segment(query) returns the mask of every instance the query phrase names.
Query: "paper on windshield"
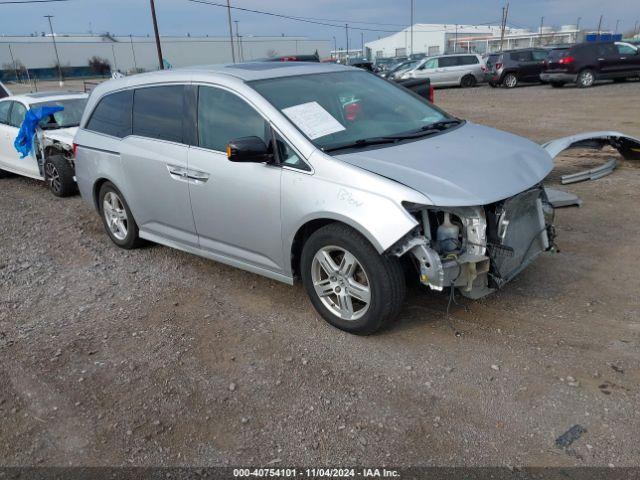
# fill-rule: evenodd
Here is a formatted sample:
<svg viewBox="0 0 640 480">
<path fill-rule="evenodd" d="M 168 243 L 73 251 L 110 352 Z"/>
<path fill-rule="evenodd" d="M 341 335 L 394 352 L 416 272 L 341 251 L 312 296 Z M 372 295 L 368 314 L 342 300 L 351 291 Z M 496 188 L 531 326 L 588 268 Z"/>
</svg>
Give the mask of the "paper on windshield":
<svg viewBox="0 0 640 480">
<path fill-rule="evenodd" d="M 313 101 L 283 109 L 282 112 L 307 135 L 311 140 L 345 130 L 345 127 L 341 124 L 317 102 Z"/>
</svg>

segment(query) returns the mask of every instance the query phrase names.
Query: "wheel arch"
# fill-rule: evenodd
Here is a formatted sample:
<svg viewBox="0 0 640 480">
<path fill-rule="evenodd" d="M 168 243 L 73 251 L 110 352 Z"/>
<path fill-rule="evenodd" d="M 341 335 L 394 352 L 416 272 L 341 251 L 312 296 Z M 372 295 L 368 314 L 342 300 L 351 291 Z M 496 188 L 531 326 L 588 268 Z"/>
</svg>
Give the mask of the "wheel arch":
<svg viewBox="0 0 640 480">
<path fill-rule="evenodd" d="M 362 225 L 352 219 L 343 216 L 338 214 L 324 214 L 324 215 L 309 219 L 305 221 L 296 229 L 288 246 L 289 253 L 291 273 L 294 278 L 299 277 L 300 273 L 300 261 L 304 245 L 308 239 L 314 232 L 327 225 L 334 223 L 339 223 L 347 226 L 353 229 L 365 237 L 380 254 L 384 253 L 384 248 L 371 232 Z"/>
</svg>

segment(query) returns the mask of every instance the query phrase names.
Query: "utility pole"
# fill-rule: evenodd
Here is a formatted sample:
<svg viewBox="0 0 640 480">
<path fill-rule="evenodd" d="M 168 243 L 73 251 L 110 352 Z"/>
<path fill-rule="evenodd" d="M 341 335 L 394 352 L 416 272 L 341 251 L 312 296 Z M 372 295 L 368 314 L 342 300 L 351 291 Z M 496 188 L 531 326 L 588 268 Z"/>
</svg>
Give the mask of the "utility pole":
<svg viewBox="0 0 640 480">
<path fill-rule="evenodd" d="M 54 17 L 51 15 L 45 15 L 44 17 L 48 19 L 49 24 L 56 58 L 58 68 L 59 78 L 59 82 L 60 86 L 62 86 L 64 82 L 63 81 L 63 76 L 58 52 L 56 43 L 55 36 L 52 25 L 52 20 L 50 20 Z"/>
<path fill-rule="evenodd" d="M 454 48 L 454 52 L 455 54 L 457 50 L 458 32 L 458 24 L 456 24 L 455 27 Z"/>
<path fill-rule="evenodd" d="M 11 60 L 13 64 L 16 78 L 16 82 L 18 82 L 20 81 L 18 73 L 17 65 L 15 59 L 13 55 L 12 49 L 10 44 L 8 44 Z"/>
<path fill-rule="evenodd" d="M 234 21 L 236 29 L 236 44 L 237 48 L 236 53 L 237 53 L 238 61 L 242 62 L 245 59 L 243 59 L 241 43 L 241 38 L 239 34 L 239 21 L 235 20 Z"/>
<path fill-rule="evenodd" d="M 333 36 L 334 48 L 333 58 L 337 58 L 338 54 L 337 49 L 337 41 L 335 36 Z"/>
<path fill-rule="evenodd" d="M 364 40 L 364 34 L 365 33 L 361 32 L 361 55 L 363 59 L 367 57 L 365 57 Z"/>
<path fill-rule="evenodd" d="M 164 69 L 164 65 L 160 39 L 157 22 L 154 0 L 150 0 L 151 10 L 152 17 L 156 43 L 159 66 L 159 69 L 162 70 Z"/>
<path fill-rule="evenodd" d="M 637 19 L 634 25 L 634 31 L 633 29 L 634 34 L 633 36 L 637 35 L 638 33 L 638 26 L 639 22 Z"/>
<path fill-rule="evenodd" d="M 115 52 L 115 48 L 113 44 L 111 45 L 112 49 L 112 53 L 114 62 L 114 67 L 115 71 L 118 71 L 116 56 Z"/>
<path fill-rule="evenodd" d="M 502 18 L 500 46 L 500 52 L 504 51 L 503 50 L 503 45 L 508 16 L 509 8 L 509 3 L 507 2 L 505 7 L 502 8 L 503 13 Z"/>
<path fill-rule="evenodd" d="M 601 15 L 599 20 L 597 32 L 598 32 L 598 41 L 601 33 L 601 28 L 603 19 L 603 15 Z"/>
<path fill-rule="evenodd" d="M 411 0 L 411 19 L 410 17 L 411 24 L 410 29 L 411 27 L 410 40 L 410 54 L 411 56 L 414 52 L 414 0 Z"/>
<path fill-rule="evenodd" d="M 543 32 L 544 20 L 544 16 L 542 16 L 541 19 L 540 23 L 539 38 L 539 46 L 543 45 L 542 44 Z"/>
<path fill-rule="evenodd" d="M 617 34 L 618 33 L 619 23 L 620 25 L 620 20 L 618 20 L 620 19 L 616 20 L 616 24 L 614 34 Z"/>
<path fill-rule="evenodd" d="M 234 49 L 233 32 L 232 28 L 231 9 L 230 0 L 227 0 L 228 25 L 229 27 L 230 44 L 231 50 L 232 60 L 235 65 L 236 62 L 235 52 Z"/>
<path fill-rule="evenodd" d="M 348 63 L 349 51 L 349 39 L 348 24 L 345 24 L 346 42 L 346 51 L 345 64 Z"/>
<path fill-rule="evenodd" d="M 580 29 L 580 24 L 582 17 L 578 17 L 576 24 L 576 30 L 579 31 Z"/>
<path fill-rule="evenodd" d="M 132 36 L 132 34 L 130 34 L 130 41 L 133 59 L 135 72 L 137 73 L 138 71 L 137 63 L 136 58 L 134 46 Z"/>
</svg>

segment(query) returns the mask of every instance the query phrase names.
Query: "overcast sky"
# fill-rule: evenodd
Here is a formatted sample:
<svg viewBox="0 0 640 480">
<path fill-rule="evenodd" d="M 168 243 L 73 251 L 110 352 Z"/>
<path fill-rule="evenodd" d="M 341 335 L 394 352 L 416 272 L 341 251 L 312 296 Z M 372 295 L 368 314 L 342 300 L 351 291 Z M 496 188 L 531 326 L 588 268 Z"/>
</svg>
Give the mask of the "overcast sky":
<svg viewBox="0 0 640 480">
<path fill-rule="evenodd" d="M 153 33 L 148 0 L 73 0 L 57 3 L 16 5 L 4 4 L 0 1 L 0 34 L 20 34 L 49 30 L 44 14 L 53 14 L 55 31 L 62 33 L 110 32 L 125 35 L 145 35 Z M 321 22 L 341 25 L 348 23 L 363 30 L 351 29 L 351 42 L 359 45 L 361 30 L 366 41 L 385 36 L 410 23 L 410 0 L 231 0 L 232 6 L 268 11 L 284 15 L 319 18 Z M 546 25 L 574 24 L 581 17 L 581 27 L 596 28 L 600 14 L 604 15 L 603 28 L 615 29 L 616 21 L 620 20 L 619 31 L 633 31 L 635 22 L 640 19 L 640 0 L 510 0 L 509 25 L 516 27 L 538 28 L 542 14 Z M 228 34 L 226 8 L 194 3 L 187 0 L 156 0 L 156 7 L 161 35 L 201 35 L 220 36 Z M 428 23 L 499 24 L 504 0 L 415 0 L 415 22 Z M 239 21 L 240 33 L 244 35 L 296 35 L 319 39 L 331 39 L 336 36 L 339 47 L 345 43 L 345 28 L 307 23 L 234 10 L 233 19 Z M 227 0 L 203 0 L 225 4 Z M 374 25 L 356 22 L 372 22 L 383 23 Z"/>
</svg>

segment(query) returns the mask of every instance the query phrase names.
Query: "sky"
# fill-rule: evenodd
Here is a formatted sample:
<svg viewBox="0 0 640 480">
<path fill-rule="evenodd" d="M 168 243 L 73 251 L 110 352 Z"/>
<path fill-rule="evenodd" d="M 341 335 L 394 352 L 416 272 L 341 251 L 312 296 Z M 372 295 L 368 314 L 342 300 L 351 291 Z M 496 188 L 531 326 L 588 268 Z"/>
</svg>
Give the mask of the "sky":
<svg viewBox="0 0 640 480">
<path fill-rule="evenodd" d="M 335 35 L 338 48 L 346 43 L 344 24 L 350 23 L 350 44 L 359 45 L 363 34 L 365 42 L 389 35 L 410 23 L 410 0 L 231 0 L 232 6 L 265 11 L 292 16 L 320 19 L 315 21 L 339 26 L 329 26 L 291 20 L 236 10 L 232 11 L 233 20 L 238 20 L 240 35 L 305 36 L 309 38 L 332 40 Z M 55 33 L 96 33 L 109 32 L 121 35 L 148 35 L 153 33 L 150 11 L 149 0 L 70 0 L 64 2 L 16 5 L 2 3 L 8 0 L 0 0 L 0 35 L 12 35 L 48 31 L 47 14 L 54 15 L 53 21 Z M 573 24 L 581 17 L 580 25 L 586 28 L 596 28 L 601 14 L 605 16 L 601 28 L 614 30 L 618 20 L 620 32 L 632 31 L 636 21 L 640 20 L 640 0 L 510 0 L 508 24 L 513 27 L 537 28 L 543 15 L 545 25 L 554 26 Z M 187 0 L 155 0 L 160 34 L 165 35 L 198 35 L 221 36 L 228 35 L 227 9 L 216 6 L 206 5 Z M 418 23 L 499 24 L 505 0 L 415 0 L 414 22 Z M 201 0 L 225 4 L 227 0 Z"/>
</svg>

